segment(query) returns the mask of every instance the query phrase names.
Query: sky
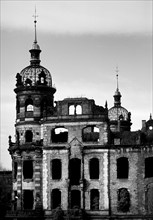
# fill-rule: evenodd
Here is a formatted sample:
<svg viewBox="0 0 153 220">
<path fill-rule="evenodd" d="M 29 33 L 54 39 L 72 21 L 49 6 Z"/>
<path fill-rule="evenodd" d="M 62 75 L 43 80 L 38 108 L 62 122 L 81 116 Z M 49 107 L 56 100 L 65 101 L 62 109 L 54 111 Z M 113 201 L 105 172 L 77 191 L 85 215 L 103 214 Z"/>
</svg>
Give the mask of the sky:
<svg viewBox="0 0 153 220">
<path fill-rule="evenodd" d="M 8 151 L 8 135 L 12 136 L 14 142 L 16 113 L 15 104 L 16 103 L 14 90 L 16 82 L 16 74 L 30 64 L 30 55 L 29 51 L 34 40 L 34 20 L 33 16 L 36 6 L 37 14 L 37 35 L 38 43 L 41 49 L 41 65 L 47 68 L 50 72 L 52 76 L 53 84 L 55 84 L 57 91 L 55 95 L 55 100 L 61 100 L 68 97 L 85 97 L 94 99 L 96 104 L 104 106 L 107 99 L 109 109 L 114 105 L 113 95 L 116 89 L 116 68 L 118 65 L 119 73 L 119 89 L 122 95 L 121 103 L 127 110 L 131 112 L 132 124 L 132 130 L 141 130 L 142 120 L 148 120 L 150 115 L 153 111 L 153 102 L 152 41 L 152 1 L 148 0 L 136 1 L 127 0 L 117 1 L 118 0 L 100 1 L 50 1 L 24 1 L 4 0 L 0 2 L 1 6 L 1 28 L 0 32 L 1 38 L 0 70 L 1 76 L 0 86 L 1 90 L 1 97 L 0 102 L 1 106 L 0 155 L 0 165 L 6 169 L 11 169 L 11 157 Z"/>
</svg>

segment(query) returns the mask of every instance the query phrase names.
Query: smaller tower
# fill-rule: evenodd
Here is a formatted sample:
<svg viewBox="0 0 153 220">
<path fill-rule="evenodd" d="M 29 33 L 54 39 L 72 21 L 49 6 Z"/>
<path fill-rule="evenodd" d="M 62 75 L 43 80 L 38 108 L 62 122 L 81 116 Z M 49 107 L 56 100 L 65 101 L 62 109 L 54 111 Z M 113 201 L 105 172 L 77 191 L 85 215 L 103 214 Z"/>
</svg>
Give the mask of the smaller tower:
<svg viewBox="0 0 153 220">
<path fill-rule="evenodd" d="M 118 75 L 118 71 L 119 73 L 118 66 L 116 69 L 116 73 L 117 87 L 115 93 L 113 97 L 114 97 L 114 105 L 113 107 L 109 109 L 108 114 L 109 119 L 110 123 L 110 130 L 113 132 L 119 132 L 126 131 L 130 131 L 131 123 L 131 113 L 127 111 L 124 107 L 121 106 L 121 98 L 122 96 L 119 90 Z"/>
</svg>

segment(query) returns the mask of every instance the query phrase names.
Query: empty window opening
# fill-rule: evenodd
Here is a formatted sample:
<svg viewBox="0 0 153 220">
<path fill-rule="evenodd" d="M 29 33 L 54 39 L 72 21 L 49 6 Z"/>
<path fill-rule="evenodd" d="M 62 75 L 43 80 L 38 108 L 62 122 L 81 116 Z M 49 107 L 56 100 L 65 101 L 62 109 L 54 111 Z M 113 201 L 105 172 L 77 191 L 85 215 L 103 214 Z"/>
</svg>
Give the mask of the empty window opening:
<svg viewBox="0 0 153 220">
<path fill-rule="evenodd" d="M 145 178 L 148 178 L 153 177 L 153 157 L 149 157 L 145 159 Z"/>
<path fill-rule="evenodd" d="M 16 178 L 17 180 L 17 171 L 18 165 L 16 161 L 14 163 L 14 168 L 13 172 L 14 170 L 14 175 L 13 175 L 15 180 Z"/>
<path fill-rule="evenodd" d="M 82 114 L 82 106 L 81 105 L 77 105 L 76 108 L 76 112 L 77 116 L 78 114 Z"/>
<path fill-rule="evenodd" d="M 120 157 L 122 158 L 118 158 L 117 161 L 117 178 L 122 179 L 123 178 L 124 179 L 128 178 L 129 170 L 129 165 L 128 158 L 124 157 Z"/>
<path fill-rule="evenodd" d="M 69 174 L 70 184 L 73 185 L 79 185 L 80 180 L 81 176 L 81 160 L 77 158 L 74 158 L 70 160 L 69 167 Z"/>
<path fill-rule="evenodd" d="M 126 188 L 122 188 L 118 190 L 118 203 L 117 205 L 118 211 L 123 212 L 128 212 L 130 207 L 130 195 L 127 189 Z"/>
<path fill-rule="evenodd" d="M 40 80 L 42 84 L 43 84 L 45 80 L 44 81 L 44 77 L 41 77 Z"/>
<path fill-rule="evenodd" d="M 52 179 L 57 180 L 61 179 L 61 160 L 59 159 L 53 159 L 51 162 L 52 177 Z"/>
<path fill-rule="evenodd" d="M 70 105 L 69 108 L 69 115 L 75 115 L 75 106 L 74 105 Z"/>
<path fill-rule="evenodd" d="M 58 189 L 53 189 L 51 195 L 51 205 L 52 209 L 56 209 L 56 208 L 61 206 L 61 191 Z"/>
<path fill-rule="evenodd" d="M 67 129 L 63 127 L 60 127 L 53 129 L 51 133 L 52 142 L 55 143 L 63 143 L 68 141 L 68 129 Z"/>
<path fill-rule="evenodd" d="M 29 98 L 30 99 L 27 99 L 25 103 L 25 107 L 26 111 L 33 111 L 33 100 Z"/>
<path fill-rule="evenodd" d="M 24 190 L 23 193 L 24 191 L 23 196 L 23 201 L 24 209 L 29 209 L 29 210 L 33 209 L 33 205 L 34 199 L 33 194 L 33 190 Z"/>
<path fill-rule="evenodd" d="M 23 161 L 23 175 L 24 179 L 32 179 L 33 177 L 33 161 L 31 160 L 27 160 Z"/>
<path fill-rule="evenodd" d="M 79 208 L 81 207 L 80 203 L 81 205 L 80 197 L 81 199 L 80 192 L 79 190 L 72 190 L 71 193 L 71 206 L 72 210 L 74 208 Z"/>
<path fill-rule="evenodd" d="M 90 141 L 94 142 L 98 142 L 99 140 L 99 128 L 98 128 L 95 126 L 89 126 L 85 127 L 82 131 L 82 138 L 84 142 L 90 142 Z"/>
<path fill-rule="evenodd" d="M 90 179 L 99 179 L 99 160 L 96 158 L 92 158 L 89 163 L 89 169 L 90 175 Z"/>
<path fill-rule="evenodd" d="M 25 142 L 32 142 L 33 136 L 33 134 L 31 130 L 27 130 L 25 134 Z"/>
<path fill-rule="evenodd" d="M 92 189 L 90 192 L 90 206 L 91 210 L 99 210 L 99 190 L 97 189 Z"/>
</svg>

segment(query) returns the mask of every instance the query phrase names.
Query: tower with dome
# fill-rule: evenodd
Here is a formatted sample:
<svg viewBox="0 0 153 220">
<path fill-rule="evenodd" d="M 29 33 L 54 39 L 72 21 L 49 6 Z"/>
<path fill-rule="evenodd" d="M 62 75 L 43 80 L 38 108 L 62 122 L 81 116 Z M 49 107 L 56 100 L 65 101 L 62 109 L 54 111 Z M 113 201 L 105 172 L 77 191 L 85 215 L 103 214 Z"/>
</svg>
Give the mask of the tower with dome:
<svg viewBox="0 0 153 220">
<path fill-rule="evenodd" d="M 67 98 L 54 102 L 55 87 L 53 86 L 51 73 L 44 67 L 40 65 L 40 48 L 37 42 L 36 23 L 37 23 L 35 15 L 35 36 L 33 44 L 30 50 L 30 65 L 25 68 L 16 75 L 16 87 L 14 90 L 16 94 L 16 106 L 15 143 L 13 143 L 9 135 L 9 152 L 12 158 L 12 211 L 7 213 L 6 218 L 11 219 L 35 218 L 48 220 L 51 219 L 118 219 L 151 219 L 153 215 L 153 168 L 153 128 L 152 115 L 147 122 L 143 121 L 142 128 L 138 131 L 131 131 L 131 113 L 121 105 L 121 94 L 118 87 L 118 78 L 117 81 L 117 87 L 114 96 L 114 106 L 108 109 L 107 102 L 104 107 L 96 105 L 94 100 L 83 97 Z"/>
</svg>

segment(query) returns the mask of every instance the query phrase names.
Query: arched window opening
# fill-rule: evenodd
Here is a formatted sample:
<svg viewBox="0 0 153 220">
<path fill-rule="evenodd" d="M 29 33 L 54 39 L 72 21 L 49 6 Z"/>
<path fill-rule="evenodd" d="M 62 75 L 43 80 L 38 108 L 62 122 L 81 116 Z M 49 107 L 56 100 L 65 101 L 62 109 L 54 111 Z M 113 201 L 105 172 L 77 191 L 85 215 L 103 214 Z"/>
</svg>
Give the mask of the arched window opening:
<svg viewBox="0 0 153 220">
<path fill-rule="evenodd" d="M 123 212 L 124 212 L 124 213 L 129 211 L 130 205 L 130 195 L 127 189 L 126 188 L 122 188 L 118 190 L 118 203 L 117 205 L 118 211 Z"/>
<path fill-rule="evenodd" d="M 14 175 L 13 174 L 15 180 L 17 177 L 17 171 L 18 165 L 16 161 L 14 163 L 13 173 Z"/>
<path fill-rule="evenodd" d="M 89 163 L 89 169 L 90 175 L 90 179 L 99 179 L 99 160 L 96 158 L 92 158 Z"/>
<path fill-rule="evenodd" d="M 23 175 L 24 179 L 32 179 L 33 177 L 33 161 L 31 160 L 27 160 L 23 161 Z"/>
<path fill-rule="evenodd" d="M 44 77 L 41 77 L 40 80 L 43 85 L 44 82 Z"/>
<path fill-rule="evenodd" d="M 58 189 L 53 189 L 51 195 L 51 205 L 52 209 L 56 209 L 56 208 L 61 206 L 61 191 Z"/>
<path fill-rule="evenodd" d="M 75 106 L 74 105 L 70 105 L 69 108 L 69 115 L 75 115 Z"/>
<path fill-rule="evenodd" d="M 63 127 L 60 127 L 53 129 L 51 133 L 51 138 L 53 143 L 63 143 L 68 141 L 68 129 L 67 129 Z"/>
<path fill-rule="evenodd" d="M 30 209 L 29 210 L 33 209 L 34 198 L 33 194 L 33 190 L 24 190 L 23 193 L 23 200 L 24 210 Z"/>
<path fill-rule="evenodd" d="M 77 158 L 74 158 L 70 160 L 69 165 L 69 174 L 70 184 L 73 185 L 79 185 L 79 183 L 81 176 L 81 160 Z"/>
<path fill-rule="evenodd" d="M 145 159 L 145 178 L 148 178 L 153 177 L 153 157 L 149 157 Z"/>
<path fill-rule="evenodd" d="M 117 178 L 119 179 L 123 179 L 121 178 L 125 179 L 128 178 L 129 172 L 129 165 L 128 158 L 124 157 L 120 157 L 122 158 L 118 158 L 117 161 Z"/>
<path fill-rule="evenodd" d="M 53 159 L 51 162 L 51 167 L 52 173 L 51 171 L 52 175 L 52 179 L 57 180 L 61 179 L 61 170 L 62 172 L 61 168 L 62 168 L 61 164 L 61 160 L 59 159 Z"/>
<path fill-rule="evenodd" d="M 26 112 L 33 111 L 33 100 L 29 98 L 29 99 L 26 100 L 25 105 Z"/>
<path fill-rule="evenodd" d="M 90 192 L 90 206 L 91 210 L 99 210 L 99 193 L 98 189 L 92 189 Z"/>
<path fill-rule="evenodd" d="M 82 131 L 82 136 L 83 142 L 92 142 L 90 141 L 94 142 L 98 142 L 99 140 L 99 128 L 98 128 L 95 126 L 89 126 L 85 127 Z"/>
<path fill-rule="evenodd" d="M 82 114 L 82 106 L 81 105 L 77 105 L 76 108 L 76 112 L 77 116 L 78 114 Z"/>
<path fill-rule="evenodd" d="M 80 195 L 80 191 L 78 190 L 72 190 L 71 193 L 71 207 L 72 209 L 76 208 L 80 208 L 81 207 L 80 203 L 81 205 L 81 199 L 80 201 L 81 196 Z"/>
<path fill-rule="evenodd" d="M 33 136 L 33 134 L 31 130 L 27 130 L 25 134 L 25 142 L 32 142 Z"/>
</svg>

